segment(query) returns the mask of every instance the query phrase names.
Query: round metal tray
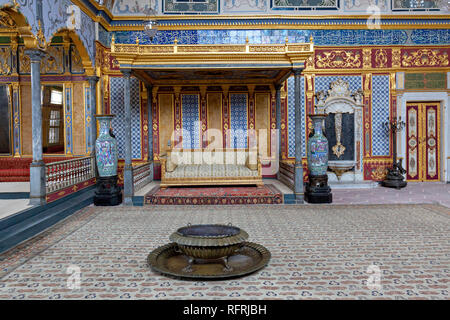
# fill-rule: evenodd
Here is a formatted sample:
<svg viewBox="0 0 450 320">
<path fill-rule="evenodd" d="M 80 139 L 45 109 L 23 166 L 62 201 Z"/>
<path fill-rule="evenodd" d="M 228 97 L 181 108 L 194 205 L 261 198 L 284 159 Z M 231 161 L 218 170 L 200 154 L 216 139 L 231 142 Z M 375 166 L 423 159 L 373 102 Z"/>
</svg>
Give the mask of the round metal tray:
<svg viewBox="0 0 450 320">
<path fill-rule="evenodd" d="M 232 271 L 225 271 L 223 263 L 218 260 L 207 260 L 197 259 L 192 268 L 192 272 L 186 272 L 182 270 L 188 265 L 188 257 L 177 250 L 177 243 L 171 243 L 157 248 L 148 255 L 147 261 L 149 266 L 155 271 L 168 276 L 180 279 L 187 279 L 196 280 L 200 279 L 209 280 L 215 280 L 241 277 L 252 273 L 265 267 L 268 263 L 271 257 L 270 253 L 264 246 L 251 242 L 245 242 L 243 246 L 234 254 L 228 257 L 228 264 L 232 267 Z"/>
</svg>

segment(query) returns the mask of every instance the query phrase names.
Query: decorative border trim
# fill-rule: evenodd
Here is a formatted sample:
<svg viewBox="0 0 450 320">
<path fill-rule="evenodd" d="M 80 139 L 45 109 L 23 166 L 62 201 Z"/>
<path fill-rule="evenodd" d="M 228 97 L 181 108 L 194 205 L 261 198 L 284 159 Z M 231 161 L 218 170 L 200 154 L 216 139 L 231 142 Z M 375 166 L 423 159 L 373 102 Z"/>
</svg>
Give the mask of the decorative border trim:
<svg viewBox="0 0 450 320">
<path fill-rule="evenodd" d="M 67 196 L 71 194 L 86 188 L 96 183 L 96 178 L 91 178 L 91 179 L 74 185 L 53 193 L 47 194 L 46 198 L 46 202 L 49 203 L 57 200 Z"/>
</svg>

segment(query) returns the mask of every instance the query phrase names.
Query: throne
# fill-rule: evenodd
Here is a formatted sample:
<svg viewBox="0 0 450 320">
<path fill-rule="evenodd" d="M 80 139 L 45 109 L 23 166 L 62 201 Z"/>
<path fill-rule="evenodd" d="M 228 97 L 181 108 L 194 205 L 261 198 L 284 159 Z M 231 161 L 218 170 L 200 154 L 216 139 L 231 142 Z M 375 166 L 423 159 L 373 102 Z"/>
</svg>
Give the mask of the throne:
<svg viewBox="0 0 450 320">
<path fill-rule="evenodd" d="M 256 149 L 195 149 L 190 149 L 172 148 L 167 151 L 167 153 L 161 156 L 161 182 L 160 187 L 165 188 L 171 186 L 204 185 L 253 185 L 262 186 L 261 158 Z"/>
</svg>

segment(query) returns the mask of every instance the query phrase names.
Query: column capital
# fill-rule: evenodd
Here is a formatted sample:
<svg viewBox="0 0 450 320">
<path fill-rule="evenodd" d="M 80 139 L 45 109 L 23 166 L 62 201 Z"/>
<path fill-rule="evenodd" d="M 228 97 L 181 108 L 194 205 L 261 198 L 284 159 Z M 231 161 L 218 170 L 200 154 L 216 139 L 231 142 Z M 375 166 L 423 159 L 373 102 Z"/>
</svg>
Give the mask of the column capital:
<svg viewBox="0 0 450 320">
<path fill-rule="evenodd" d="M 97 76 L 90 76 L 86 77 L 86 78 L 90 84 L 92 86 L 96 84 L 99 80 L 100 78 Z"/>
<path fill-rule="evenodd" d="M 278 83 L 280 84 L 275 84 L 274 87 L 276 91 L 280 91 L 283 86 L 283 83 Z"/>
<path fill-rule="evenodd" d="M 41 61 L 46 55 L 47 54 L 43 51 L 38 49 L 27 49 L 26 51 L 25 49 L 25 54 L 29 56 L 31 60 L 32 64 L 34 62 L 41 62 Z"/>
<path fill-rule="evenodd" d="M 299 68 L 295 68 L 292 70 L 295 76 L 300 76 L 303 70 L 304 69 Z"/>
<path fill-rule="evenodd" d="M 131 76 L 132 70 L 130 69 L 122 69 L 120 70 L 124 77 L 129 78 Z"/>
</svg>

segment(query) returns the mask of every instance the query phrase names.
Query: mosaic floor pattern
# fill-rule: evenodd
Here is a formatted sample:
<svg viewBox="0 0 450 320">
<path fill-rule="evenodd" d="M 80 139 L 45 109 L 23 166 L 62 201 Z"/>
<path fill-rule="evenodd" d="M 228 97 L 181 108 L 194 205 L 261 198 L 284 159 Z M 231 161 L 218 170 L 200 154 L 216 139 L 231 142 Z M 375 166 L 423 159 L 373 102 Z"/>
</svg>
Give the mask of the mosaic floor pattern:
<svg viewBox="0 0 450 320">
<path fill-rule="evenodd" d="M 0 299 L 450 299 L 450 209 L 436 204 L 417 205 L 348 205 L 288 206 L 284 205 L 224 206 L 171 206 L 86 208 L 33 239 L 0 256 Z M 249 240 L 263 245 L 271 251 L 272 258 L 268 266 L 255 274 L 239 279 L 212 282 L 175 280 L 152 272 L 145 263 L 148 253 L 155 248 L 169 242 L 168 237 L 177 228 L 188 223 L 230 223 L 246 230 L 250 236 Z M 71 289 L 67 286 L 72 276 L 68 271 L 69 266 L 78 266 L 81 272 L 79 288 Z M 379 287 L 368 288 L 367 282 L 371 274 L 367 272 L 369 267 L 381 270 Z"/>
</svg>

